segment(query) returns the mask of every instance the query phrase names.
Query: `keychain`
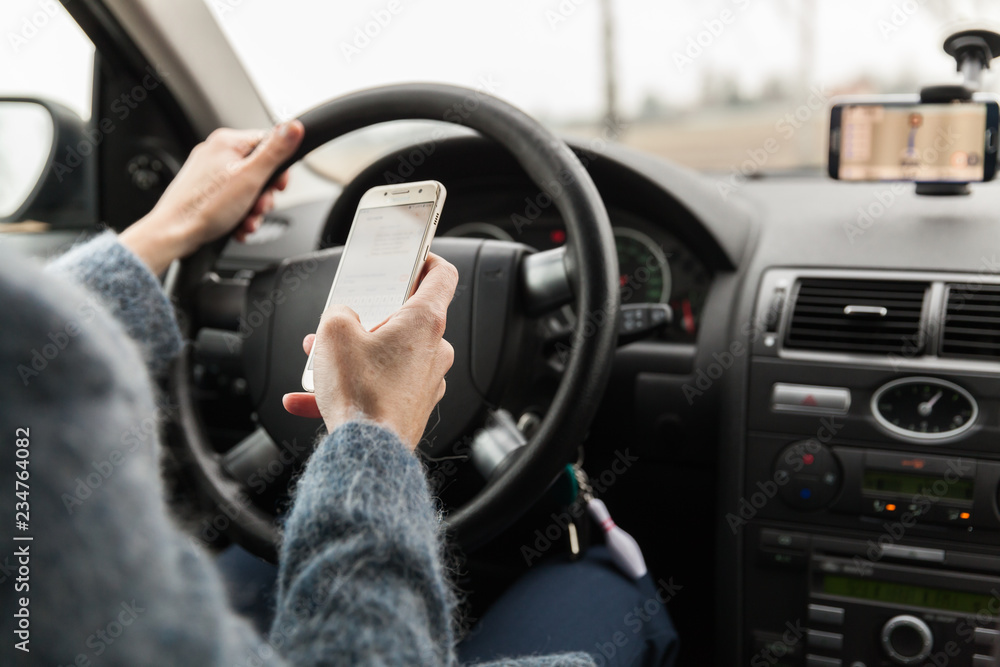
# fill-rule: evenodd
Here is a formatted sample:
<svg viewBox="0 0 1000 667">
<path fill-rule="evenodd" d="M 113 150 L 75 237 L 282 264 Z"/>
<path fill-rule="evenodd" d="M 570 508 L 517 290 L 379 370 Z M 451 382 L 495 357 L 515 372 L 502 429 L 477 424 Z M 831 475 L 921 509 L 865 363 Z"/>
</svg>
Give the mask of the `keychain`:
<svg viewBox="0 0 1000 667">
<path fill-rule="evenodd" d="M 586 473 L 580 465 L 576 464 L 572 468 L 580 490 L 580 495 L 590 515 L 601 527 L 605 534 L 606 545 L 615 564 L 627 575 L 636 581 L 646 574 L 648 570 L 640 547 L 633 537 L 615 524 L 604 502 L 594 496 L 593 491 Z M 570 529 L 571 549 L 576 533 L 576 526 L 571 524 Z M 575 553 L 580 549 L 577 545 Z"/>
</svg>

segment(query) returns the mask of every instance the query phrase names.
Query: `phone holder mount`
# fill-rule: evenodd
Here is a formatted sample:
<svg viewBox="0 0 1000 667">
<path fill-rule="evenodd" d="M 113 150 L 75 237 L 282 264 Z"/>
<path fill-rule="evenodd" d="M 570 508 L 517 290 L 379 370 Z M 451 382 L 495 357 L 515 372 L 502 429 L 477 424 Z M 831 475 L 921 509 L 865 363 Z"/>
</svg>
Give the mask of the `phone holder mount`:
<svg viewBox="0 0 1000 667">
<path fill-rule="evenodd" d="M 943 45 L 944 51 L 955 59 L 958 71 L 963 75 L 964 80 L 963 84 L 956 84 L 929 86 L 921 89 L 920 98 L 922 103 L 947 103 L 957 101 L 971 101 L 973 94 L 982 86 L 982 74 L 984 69 L 989 69 L 991 60 L 1000 56 L 1000 34 L 986 30 L 964 30 L 948 36 Z M 967 183 L 917 183 L 916 194 L 938 196 L 971 194 Z"/>
</svg>

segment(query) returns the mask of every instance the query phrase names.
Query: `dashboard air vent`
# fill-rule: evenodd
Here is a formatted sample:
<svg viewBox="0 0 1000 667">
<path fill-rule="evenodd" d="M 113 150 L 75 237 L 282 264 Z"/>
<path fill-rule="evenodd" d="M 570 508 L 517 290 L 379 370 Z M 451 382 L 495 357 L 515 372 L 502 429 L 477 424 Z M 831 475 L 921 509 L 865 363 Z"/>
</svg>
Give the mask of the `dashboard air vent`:
<svg viewBox="0 0 1000 667">
<path fill-rule="evenodd" d="M 838 352 L 910 355 L 918 353 L 924 347 L 920 326 L 922 309 L 928 284 L 919 282 L 806 278 L 800 281 L 785 347 Z"/>
<path fill-rule="evenodd" d="M 1000 286 L 992 285 L 984 285 L 948 284 L 947 289 L 947 300 L 941 345 L 941 356 L 1000 358 Z"/>
</svg>

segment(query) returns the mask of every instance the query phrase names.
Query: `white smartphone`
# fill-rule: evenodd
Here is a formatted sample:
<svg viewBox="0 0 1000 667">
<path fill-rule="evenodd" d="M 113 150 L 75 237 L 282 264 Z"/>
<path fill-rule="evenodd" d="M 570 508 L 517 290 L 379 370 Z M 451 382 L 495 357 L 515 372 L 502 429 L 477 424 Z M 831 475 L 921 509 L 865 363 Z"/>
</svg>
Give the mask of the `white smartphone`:
<svg viewBox="0 0 1000 667">
<path fill-rule="evenodd" d="M 382 322 L 399 308 L 413 292 L 430 248 L 446 196 L 446 188 L 437 180 L 373 187 L 362 196 L 326 303 L 326 309 L 335 304 L 345 305 L 357 312 L 365 329 L 370 330 Z M 302 377 L 302 386 L 307 391 L 314 392 L 313 371 L 314 345 Z"/>
</svg>

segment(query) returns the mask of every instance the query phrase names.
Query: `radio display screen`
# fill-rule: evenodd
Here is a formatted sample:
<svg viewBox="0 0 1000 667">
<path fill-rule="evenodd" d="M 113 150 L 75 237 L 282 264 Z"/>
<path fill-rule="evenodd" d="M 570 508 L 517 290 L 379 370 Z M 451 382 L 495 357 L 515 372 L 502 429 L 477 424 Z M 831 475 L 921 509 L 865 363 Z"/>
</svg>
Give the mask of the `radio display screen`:
<svg viewBox="0 0 1000 667">
<path fill-rule="evenodd" d="M 991 596 L 981 594 L 875 580 L 833 575 L 825 575 L 823 579 L 823 592 L 828 594 L 894 604 L 943 610 L 971 615 L 983 613 L 990 614 Z"/>
<path fill-rule="evenodd" d="M 973 501 L 973 479 L 958 479 L 952 483 L 940 477 L 869 469 L 864 472 L 863 487 L 865 491 L 897 494 L 910 496 L 925 495 L 932 498 Z"/>
</svg>

